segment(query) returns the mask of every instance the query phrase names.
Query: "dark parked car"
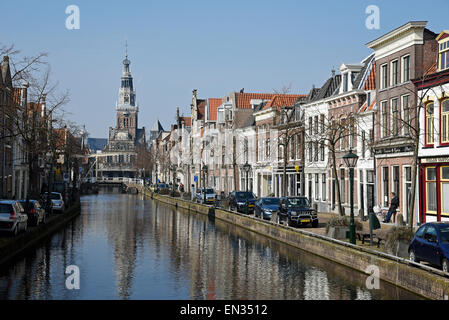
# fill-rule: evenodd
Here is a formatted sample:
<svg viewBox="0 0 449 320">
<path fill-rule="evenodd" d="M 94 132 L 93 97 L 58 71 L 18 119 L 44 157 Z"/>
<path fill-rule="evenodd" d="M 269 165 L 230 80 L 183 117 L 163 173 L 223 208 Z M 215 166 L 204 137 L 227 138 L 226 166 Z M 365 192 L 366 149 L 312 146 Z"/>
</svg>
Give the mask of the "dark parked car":
<svg viewBox="0 0 449 320">
<path fill-rule="evenodd" d="M 247 212 L 246 211 L 246 201 L 248 195 L 248 213 L 252 214 L 254 212 L 254 208 L 256 200 L 254 193 L 250 192 L 246 193 L 245 191 L 234 191 L 230 194 L 229 201 L 229 206 L 231 211 L 235 211 L 243 213 Z"/>
<path fill-rule="evenodd" d="M 41 223 L 45 224 L 46 220 L 46 216 L 47 214 L 43 207 L 41 205 L 39 201 L 35 200 L 29 200 L 28 206 L 26 200 L 19 200 L 19 201 L 22 205 L 28 217 L 28 225 L 32 225 L 36 226 L 40 224 Z"/>
<path fill-rule="evenodd" d="M 279 204 L 280 200 L 279 198 L 269 197 L 264 197 L 255 202 L 255 207 L 254 211 L 256 217 L 261 217 L 266 220 L 271 220 L 273 214 L 276 214 L 279 209 Z"/>
<path fill-rule="evenodd" d="M 411 261 L 417 262 L 424 261 L 434 266 L 442 268 L 444 272 L 449 272 L 449 223 L 435 222 L 427 223 L 423 225 L 418 229 L 409 245 L 409 257 Z"/>
<path fill-rule="evenodd" d="M 278 213 L 280 221 L 282 221 L 290 226 L 295 226 L 306 225 L 311 223 L 313 228 L 318 227 L 318 219 L 317 214 L 311 207 L 308 198 L 302 197 L 296 196 L 298 197 L 281 197 L 279 204 L 279 211 Z"/>
</svg>

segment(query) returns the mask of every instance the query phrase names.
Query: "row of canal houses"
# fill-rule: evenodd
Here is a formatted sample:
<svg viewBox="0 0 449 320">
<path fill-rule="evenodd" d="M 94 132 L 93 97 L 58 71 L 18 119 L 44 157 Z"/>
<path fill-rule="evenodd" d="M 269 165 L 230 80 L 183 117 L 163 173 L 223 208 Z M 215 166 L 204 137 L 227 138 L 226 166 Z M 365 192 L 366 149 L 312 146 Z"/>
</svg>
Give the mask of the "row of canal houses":
<svg viewBox="0 0 449 320">
<path fill-rule="evenodd" d="M 427 21 L 411 21 L 365 45 L 373 51 L 359 63 L 342 63 L 320 87 L 313 87 L 308 94 L 289 94 L 284 92 L 264 93 L 233 92 L 220 98 L 199 99 L 197 90 L 193 90 L 190 117 L 180 116 L 178 108 L 175 124 L 166 132 L 158 122 L 151 142 L 155 162 L 153 180 L 182 183 L 187 188 L 212 187 L 219 193 L 228 194 L 234 190 L 251 190 L 259 197 L 304 195 L 317 204 L 319 212 L 338 212 L 337 195 L 339 191 L 343 211 L 349 214 L 349 170 L 342 159 L 350 150 L 359 156 L 354 176 L 354 194 L 355 212 L 366 215 L 377 206 L 387 210 L 394 191 L 400 200 L 399 210 L 407 223 L 410 218 L 407 212 L 413 212 L 413 224 L 431 221 L 449 220 L 449 199 L 443 197 L 444 191 L 449 192 L 449 31 L 435 33 L 426 28 Z"/>
</svg>

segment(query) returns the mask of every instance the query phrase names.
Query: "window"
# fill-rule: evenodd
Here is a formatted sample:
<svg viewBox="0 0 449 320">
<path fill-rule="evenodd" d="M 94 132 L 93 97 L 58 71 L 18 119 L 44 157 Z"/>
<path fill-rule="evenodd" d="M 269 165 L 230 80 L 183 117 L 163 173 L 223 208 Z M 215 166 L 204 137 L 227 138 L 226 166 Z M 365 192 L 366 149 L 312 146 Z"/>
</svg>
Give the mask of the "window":
<svg viewBox="0 0 449 320">
<path fill-rule="evenodd" d="M 296 134 L 296 159 L 300 159 L 300 152 L 301 138 L 300 134 Z"/>
<path fill-rule="evenodd" d="M 382 118 L 382 137 L 387 137 L 388 135 L 388 117 L 389 117 L 387 105 L 387 101 L 383 101 L 381 104 Z"/>
<path fill-rule="evenodd" d="M 325 131 L 324 115 L 322 114 L 321 113 L 320 117 L 321 133 L 324 133 Z"/>
<path fill-rule="evenodd" d="M 368 108 L 371 104 L 371 92 L 368 92 L 367 95 L 367 106 Z"/>
<path fill-rule="evenodd" d="M 410 104 L 409 106 L 410 100 L 409 102 L 410 96 L 408 95 L 402 97 L 402 101 L 403 117 L 403 134 L 405 135 L 409 134 L 410 130 Z"/>
<path fill-rule="evenodd" d="M 387 167 L 382 167 L 383 175 L 383 193 L 384 197 L 383 201 L 384 207 L 388 207 L 389 201 L 389 168 Z"/>
<path fill-rule="evenodd" d="M 325 150 L 324 141 L 321 141 L 320 146 L 320 161 L 324 161 L 325 159 Z"/>
<path fill-rule="evenodd" d="M 326 174 L 322 174 L 322 201 L 325 201 L 326 199 Z"/>
<path fill-rule="evenodd" d="M 399 196 L 399 166 L 393 166 L 393 190 L 398 198 Z"/>
<path fill-rule="evenodd" d="M 345 119 L 343 119 L 341 120 L 340 137 L 340 150 L 345 150 L 347 146 L 346 143 L 347 139 L 346 134 L 346 123 Z"/>
<path fill-rule="evenodd" d="M 319 174 L 315 174 L 315 199 L 318 200 L 319 198 Z"/>
<path fill-rule="evenodd" d="M 267 138 L 265 143 L 266 143 L 265 151 L 266 153 L 266 159 L 268 160 L 270 156 L 270 140 L 271 139 Z"/>
<path fill-rule="evenodd" d="M 398 60 L 396 60 L 391 63 L 391 86 L 397 85 L 398 83 Z"/>
<path fill-rule="evenodd" d="M 425 176 L 426 174 L 426 211 L 431 213 L 435 213 L 436 215 L 437 209 L 437 205 L 436 184 L 436 167 L 428 167 L 427 166 Z"/>
<path fill-rule="evenodd" d="M 318 132 L 318 116 L 315 116 L 314 119 L 314 133 L 317 134 Z"/>
<path fill-rule="evenodd" d="M 365 156 L 366 148 L 365 150 L 366 142 L 365 131 L 362 131 L 361 146 L 361 158 L 364 158 Z"/>
<path fill-rule="evenodd" d="M 433 145 L 434 141 L 434 126 L 433 128 L 434 120 L 434 104 L 432 103 L 428 103 L 430 104 L 427 104 L 425 109 L 426 109 L 425 115 L 426 119 L 425 132 L 425 144 L 428 145 Z"/>
<path fill-rule="evenodd" d="M 449 143 L 449 99 L 448 99 L 441 102 L 441 108 L 440 106 L 441 114 L 441 126 L 440 131 L 441 143 Z"/>
<path fill-rule="evenodd" d="M 312 162 L 313 157 L 312 142 L 309 142 L 309 153 L 308 151 L 309 155 L 309 162 Z"/>
<path fill-rule="evenodd" d="M 410 81 L 410 56 L 406 56 L 402 58 L 402 82 L 405 82 Z"/>
<path fill-rule="evenodd" d="M 349 148 L 352 149 L 353 149 L 353 144 L 355 136 L 355 121 L 353 117 L 351 119 L 350 117 L 349 130 L 350 130 L 349 137 Z"/>
<path fill-rule="evenodd" d="M 373 150 L 374 146 L 373 148 L 374 142 L 374 133 L 373 129 L 370 129 L 369 132 L 369 149 L 370 157 L 373 157 L 374 153 Z"/>
<path fill-rule="evenodd" d="M 447 41 L 443 42 L 445 43 L 440 43 L 439 58 L 439 71 L 441 71 L 449 68 L 449 46 Z"/>
<path fill-rule="evenodd" d="M 312 121 L 313 121 L 311 116 L 310 118 L 309 116 L 309 134 L 311 137 L 312 133 Z"/>
<path fill-rule="evenodd" d="M 445 196 L 446 197 L 442 196 L 445 195 L 449 194 L 449 167 L 447 166 L 443 166 L 439 169 L 441 170 L 440 175 L 440 180 L 441 180 L 440 184 L 441 206 L 441 215 L 448 216 L 449 216 L 449 197 Z"/>
<path fill-rule="evenodd" d="M 345 203 L 345 169 L 340 169 L 340 187 L 341 203 Z"/>
<path fill-rule="evenodd" d="M 399 99 L 395 98 L 391 100 L 392 110 L 392 132 L 394 136 L 397 136 L 399 134 L 400 120 L 399 112 L 398 107 L 398 100 Z"/>
<path fill-rule="evenodd" d="M 385 64 L 381 66 L 381 89 L 383 89 L 387 88 L 387 87 L 388 81 L 387 83 L 388 76 L 387 71 L 388 73 L 388 66 L 389 65 Z"/>
<path fill-rule="evenodd" d="M 318 143 L 319 142 L 315 141 L 314 146 L 314 161 L 317 162 L 318 160 L 318 151 L 319 153 L 318 147 Z"/>
</svg>

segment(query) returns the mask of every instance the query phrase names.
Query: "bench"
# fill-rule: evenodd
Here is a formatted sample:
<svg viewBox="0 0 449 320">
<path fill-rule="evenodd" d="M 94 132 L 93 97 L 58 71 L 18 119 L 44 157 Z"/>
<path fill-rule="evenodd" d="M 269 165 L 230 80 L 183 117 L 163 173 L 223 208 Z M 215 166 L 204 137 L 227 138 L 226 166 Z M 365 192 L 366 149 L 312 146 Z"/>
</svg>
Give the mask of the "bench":
<svg viewBox="0 0 449 320">
<path fill-rule="evenodd" d="M 370 234 L 369 231 L 361 230 L 363 231 L 356 231 L 356 234 L 359 240 L 361 240 L 363 245 L 364 244 L 366 239 L 368 242 L 370 238 Z M 374 232 L 373 233 L 373 240 L 376 239 L 377 241 L 377 246 L 379 249 L 381 242 L 382 241 L 386 240 L 378 234 Z"/>
</svg>

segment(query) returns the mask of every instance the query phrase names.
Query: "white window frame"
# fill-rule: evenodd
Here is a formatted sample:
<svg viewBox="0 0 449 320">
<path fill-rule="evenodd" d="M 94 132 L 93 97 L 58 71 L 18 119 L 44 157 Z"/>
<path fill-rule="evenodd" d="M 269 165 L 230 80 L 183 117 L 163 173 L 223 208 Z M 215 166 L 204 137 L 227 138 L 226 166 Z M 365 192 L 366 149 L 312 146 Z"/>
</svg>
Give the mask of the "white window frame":
<svg viewBox="0 0 449 320">
<path fill-rule="evenodd" d="M 386 89 L 388 86 L 389 79 L 388 78 L 388 63 L 385 63 L 380 66 L 380 89 Z M 386 70 L 387 78 L 384 85 L 383 78 L 384 80 L 384 67 L 386 67 Z"/>
<path fill-rule="evenodd" d="M 399 73 L 400 68 L 399 61 L 400 60 L 396 59 L 390 62 L 390 86 L 395 86 L 399 84 L 400 82 L 399 76 L 400 72 Z M 396 78 L 396 83 L 393 82 L 394 77 L 393 76 L 393 67 L 394 63 L 397 63 Z"/>
<path fill-rule="evenodd" d="M 408 54 L 401 57 L 401 83 L 409 82 L 411 77 L 410 72 L 410 55 Z M 405 80 L 405 64 L 404 62 L 407 57 L 408 57 L 408 78 L 409 79 Z"/>
</svg>

